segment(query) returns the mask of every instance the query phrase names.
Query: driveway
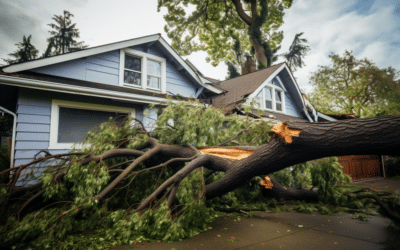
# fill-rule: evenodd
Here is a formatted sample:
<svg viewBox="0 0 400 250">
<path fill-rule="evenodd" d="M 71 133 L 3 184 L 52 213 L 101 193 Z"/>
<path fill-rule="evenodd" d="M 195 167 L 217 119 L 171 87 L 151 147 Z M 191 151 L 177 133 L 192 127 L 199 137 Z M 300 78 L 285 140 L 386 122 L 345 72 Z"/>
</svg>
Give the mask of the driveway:
<svg viewBox="0 0 400 250">
<path fill-rule="evenodd" d="M 380 191 L 400 191 L 400 180 L 393 179 L 387 178 L 369 178 L 371 179 L 357 180 L 353 181 L 352 184 L 361 186 L 365 188 L 369 188 L 373 190 Z"/>
</svg>

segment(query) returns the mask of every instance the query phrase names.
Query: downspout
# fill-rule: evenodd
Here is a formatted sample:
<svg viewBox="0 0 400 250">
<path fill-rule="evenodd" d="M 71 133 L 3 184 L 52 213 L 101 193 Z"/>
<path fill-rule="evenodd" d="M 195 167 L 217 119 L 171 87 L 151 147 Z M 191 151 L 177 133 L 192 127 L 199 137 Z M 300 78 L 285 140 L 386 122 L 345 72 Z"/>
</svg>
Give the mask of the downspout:
<svg viewBox="0 0 400 250">
<path fill-rule="evenodd" d="M 16 114 L 0 106 L 0 110 L 10 114 L 14 117 L 13 127 L 12 140 L 11 145 L 12 143 L 11 149 L 10 166 L 10 168 L 12 168 L 14 164 L 14 158 L 15 144 L 16 128 L 16 124 L 17 118 Z"/>
</svg>

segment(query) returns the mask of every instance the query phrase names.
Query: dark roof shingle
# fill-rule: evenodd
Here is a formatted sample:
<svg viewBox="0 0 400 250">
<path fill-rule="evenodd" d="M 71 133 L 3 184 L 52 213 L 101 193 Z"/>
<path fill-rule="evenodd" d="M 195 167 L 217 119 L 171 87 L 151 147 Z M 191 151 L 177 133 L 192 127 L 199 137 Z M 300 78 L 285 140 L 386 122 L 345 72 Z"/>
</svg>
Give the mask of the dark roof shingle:
<svg viewBox="0 0 400 250">
<path fill-rule="evenodd" d="M 246 96 L 252 93 L 271 75 L 281 66 L 286 62 L 282 62 L 269 68 L 251 73 L 238 77 L 229 80 L 223 81 L 218 83 L 217 86 L 229 91 L 225 93 L 212 99 L 212 105 L 216 107 L 224 106 L 232 104 L 241 100 Z"/>
</svg>

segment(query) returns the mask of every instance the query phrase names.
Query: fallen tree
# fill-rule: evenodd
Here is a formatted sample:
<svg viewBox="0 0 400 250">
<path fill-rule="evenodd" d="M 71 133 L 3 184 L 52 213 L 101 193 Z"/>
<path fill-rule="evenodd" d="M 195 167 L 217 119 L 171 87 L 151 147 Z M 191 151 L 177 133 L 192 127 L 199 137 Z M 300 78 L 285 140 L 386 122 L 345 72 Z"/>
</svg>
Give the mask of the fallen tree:
<svg viewBox="0 0 400 250">
<path fill-rule="evenodd" d="M 189 108 L 183 103 L 169 104 L 157 122 L 157 129 L 151 133 L 146 131 L 140 120 L 130 118 L 123 125 L 113 122 L 101 125 L 97 131 L 90 131 L 83 142 L 83 149 L 66 154 L 54 155 L 44 151 L 45 155 L 25 165 L 1 172 L 1 176 L 12 174 L 10 182 L 1 188 L 2 214 L 7 215 L 1 232 L 8 235 L 2 238 L 2 244 L 19 247 L 28 245 L 39 248 L 47 246 L 56 239 L 72 246 L 76 240 L 72 234 L 103 226 L 104 230 L 98 237 L 98 242 L 114 239 L 125 245 L 135 241 L 154 239 L 169 241 L 192 237 L 207 229 L 207 224 L 216 218 L 215 211 L 226 205 L 237 205 L 239 201 L 261 202 L 258 207 L 248 209 L 252 211 L 265 209 L 265 198 L 271 199 L 321 201 L 343 204 L 356 198 L 355 194 L 342 194 L 331 187 L 343 181 L 349 182 L 350 178 L 338 170 L 329 176 L 320 169 L 328 169 L 332 162 L 322 163 L 328 167 L 313 167 L 312 185 L 319 189 L 300 189 L 283 187 L 273 178 L 265 177 L 291 166 L 313 160 L 331 156 L 380 154 L 399 155 L 400 116 L 384 116 L 366 119 L 354 119 L 335 122 L 313 123 L 299 121 L 282 123 L 272 126 L 268 123 L 235 116 L 226 117 L 222 111 L 200 105 Z M 15 187 L 16 182 L 24 170 L 39 164 L 45 164 L 50 167 L 41 174 L 39 183 L 26 187 Z M 387 216 L 396 222 L 400 222 L 399 215 L 393 212 L 390 207 L 377 196 L 372 194 L 360 194 L 358 198 L 371 198 L 377 201 Z M 229 151 L 224 154 L 210 153 L 205 149 L 214 149 Z M 245 151 L 236 155 L 235 150 Z M 168 124 L 171 118 L 175 124 Z M 216 148 L 211 145 L 225 145 Z M 236 208 L 231 211 L 245 210 Z"/>
</svg>

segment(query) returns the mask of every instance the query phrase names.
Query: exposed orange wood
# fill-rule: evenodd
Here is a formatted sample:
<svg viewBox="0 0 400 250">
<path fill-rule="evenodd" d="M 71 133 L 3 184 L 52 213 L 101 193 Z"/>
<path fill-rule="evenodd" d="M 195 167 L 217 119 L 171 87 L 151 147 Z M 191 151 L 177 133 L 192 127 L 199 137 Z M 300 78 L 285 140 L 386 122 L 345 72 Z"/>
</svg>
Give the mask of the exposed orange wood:
<svg viewBox="0 0 400 250">
<path fill-rule="evenodd" d="M 301 130 L 288 128 L 288 125 L 281 123 L 279 123 L 275 125 L 271 130 L 277 134 L 280 138 L 281 139 L 287 143 L 292 143 L 292 138 L 293 136 L 298 137 Z"/>
<path fill-rule="evenodd" d="M 197 149 L 203 154 L 210 154 L 225 158 L 227 158 L 239 160 L 247 157 L 252 154 L 255 150 L 249 150 L 234 148 L 213 147 L 212 147 L 206 147 Z"/>
<path fill-rule="evenodd" d="M 265 189 L 272 189 L 274 186 L 272 182 L 268 176 L 265 176 L 264 179 L 261 180 L 261 185 L 265 186 Z"/>
</svg>

